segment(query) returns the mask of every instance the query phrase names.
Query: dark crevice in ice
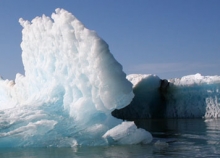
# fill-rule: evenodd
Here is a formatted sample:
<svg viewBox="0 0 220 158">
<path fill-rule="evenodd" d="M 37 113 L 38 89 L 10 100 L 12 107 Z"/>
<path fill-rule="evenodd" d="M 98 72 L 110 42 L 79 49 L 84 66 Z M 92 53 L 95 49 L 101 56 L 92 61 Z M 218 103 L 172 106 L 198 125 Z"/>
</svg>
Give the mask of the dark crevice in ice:
<svg viewBox="0 0 220 158">
<path fill-rule="evenodd" d="M 113 116 L 120 119 L 132 121 L 137 119 L 156 118 L 164 118 L 165 113 L 166 109 L 166 100 L 165 95 L 169 86 L 169 82 L 165 79 L 160 81 L 161 82 L 160 86 L 155 88 L 156 89 L 146 89 L 146 84 L 144 81 L 140 82 L 138 86 L 134 87 L 133 91 L 135 95 L 135 96 L 132 101 L 129 105 L 121 109 L 117 109 L 112 112 Z"/>
</svg>

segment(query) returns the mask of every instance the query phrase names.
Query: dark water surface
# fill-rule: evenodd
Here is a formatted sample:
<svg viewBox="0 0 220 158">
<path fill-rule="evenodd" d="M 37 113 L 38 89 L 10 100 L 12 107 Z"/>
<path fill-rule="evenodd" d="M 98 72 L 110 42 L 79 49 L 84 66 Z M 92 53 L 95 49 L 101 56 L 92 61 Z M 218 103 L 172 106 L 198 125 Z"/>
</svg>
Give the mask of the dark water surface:
<svg viewBox="0 0 220 158">
<path fill-rule="evenodd" d="M 90 157 L 101 158 L 116 157 L 114 158 L 153 157 L 220 157 L 220 119 L 211 119 L 207 120 L 199 119 L 160 119 L 158 120 L 139 120 L 134 122 L 139 126 L 146 129 L 152 133 L 154 137 L 153 143 L 146 145 L 132 145 L 112 146 L 90 147 L 61 148 L 10 148 L 0 149 L 0 158 L 46 158 L 50 157 L 55 158 Z"/>
</svg>

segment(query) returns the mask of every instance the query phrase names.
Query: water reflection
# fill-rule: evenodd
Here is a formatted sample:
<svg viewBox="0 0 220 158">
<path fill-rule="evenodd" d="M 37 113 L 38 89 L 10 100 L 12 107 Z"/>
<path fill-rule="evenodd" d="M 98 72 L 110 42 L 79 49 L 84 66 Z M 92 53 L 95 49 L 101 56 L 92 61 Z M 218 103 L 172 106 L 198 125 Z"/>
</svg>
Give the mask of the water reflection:
<svg viewBox="0 0 220 158">
<path fill-rule="evenodd" d="M 207 130 L 207 122 L 204 121 L 206 120 L 200 119 L 149 119 L 147 120 L 136 120 L 135 123 L 139 128 L 143 128 L 152 133 L 155 137 L 164 138 L 177 138 L 180 136 L 181 138 L 184 134 L 188 134 L 205 135 Z"/>
<path fill-rule="evenodd" d="M 220 156 L 220 119 L 207 119 L 209 120 L 201 119 L 158 119 L 152 120 L 136 120 L 135 123 L 138 127 L 143 128 L 151 132 L 154 137 L 154 141 L 162 140 L 169 143 L 169 150 L 171 149 L 180 154 L 183 153 L 186 157 L 187 153 L 184 152 L 190 153 L 199 157 L 210 156 L 210 154 L 216 156 Z M 170 152 L 172 151 L 167 151 Z"/>
<path fill-rule="evenodd" d="M 218 119 L 209 119 L 211 120 L 206 120 L 205 123 L 206 123 L 206 127 L 207 137 L 209 137 L 208 142 L 207 140 L 208 144 L 217 145 L 219 145 L 220 143 L 220 120 Z"/>
</svg>

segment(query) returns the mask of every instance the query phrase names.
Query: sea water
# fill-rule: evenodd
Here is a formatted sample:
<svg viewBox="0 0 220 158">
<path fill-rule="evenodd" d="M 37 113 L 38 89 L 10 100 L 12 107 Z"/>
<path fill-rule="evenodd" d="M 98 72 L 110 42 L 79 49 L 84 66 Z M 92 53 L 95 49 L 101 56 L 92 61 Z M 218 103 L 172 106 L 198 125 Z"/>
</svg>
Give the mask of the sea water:
<svg viewBox="0 0 220 158">
<path fill-rule="evenodd" d="M 220 119 L 155 119 L 150 119 L 148 120 L 136 120 L 135 122 L 138 127 L 142 127 L 151 132 L 154 138 L 152 142 L 146 145 L 142 144 L 134 145 L 123 145 L 101 146 L 90 147 L 84 146 L 78 146 L 71 148 L 4 148 L 0 149 L 0 158 L 46 158 L 51 157 L 56 158 L 60 157 L 64 158 L 73 157 L 94 157 L 98 158 L 113 157 L 119 158 L 140 157 L 140 158 L 145 157 L 220 157 Z"/>
</svg>

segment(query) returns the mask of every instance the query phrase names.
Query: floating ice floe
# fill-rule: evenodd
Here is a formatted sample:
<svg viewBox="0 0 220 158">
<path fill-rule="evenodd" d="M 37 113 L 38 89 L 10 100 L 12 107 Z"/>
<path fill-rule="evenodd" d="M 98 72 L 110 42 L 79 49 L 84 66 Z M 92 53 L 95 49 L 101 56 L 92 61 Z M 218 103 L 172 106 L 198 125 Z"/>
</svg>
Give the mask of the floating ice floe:
<svg viewBox="0 0 220 158">
<path fill-rule="evenodd" d="M 123 119 L 128 120 L 133 120 L 142 118 L 216 118 L 220 117 L 220 76 L 203 76 L 200 74 L 191 75 L 173 79 L 165 80 L 160 79 L 158 76 L 149 74 L 133 74 L 126 77 L 133 85 L 133 89 L 135 96 L 132 101 L 128 106 L 121 109 L 117 109 L 112 112 L 113 116 Z"/>
</svg>

